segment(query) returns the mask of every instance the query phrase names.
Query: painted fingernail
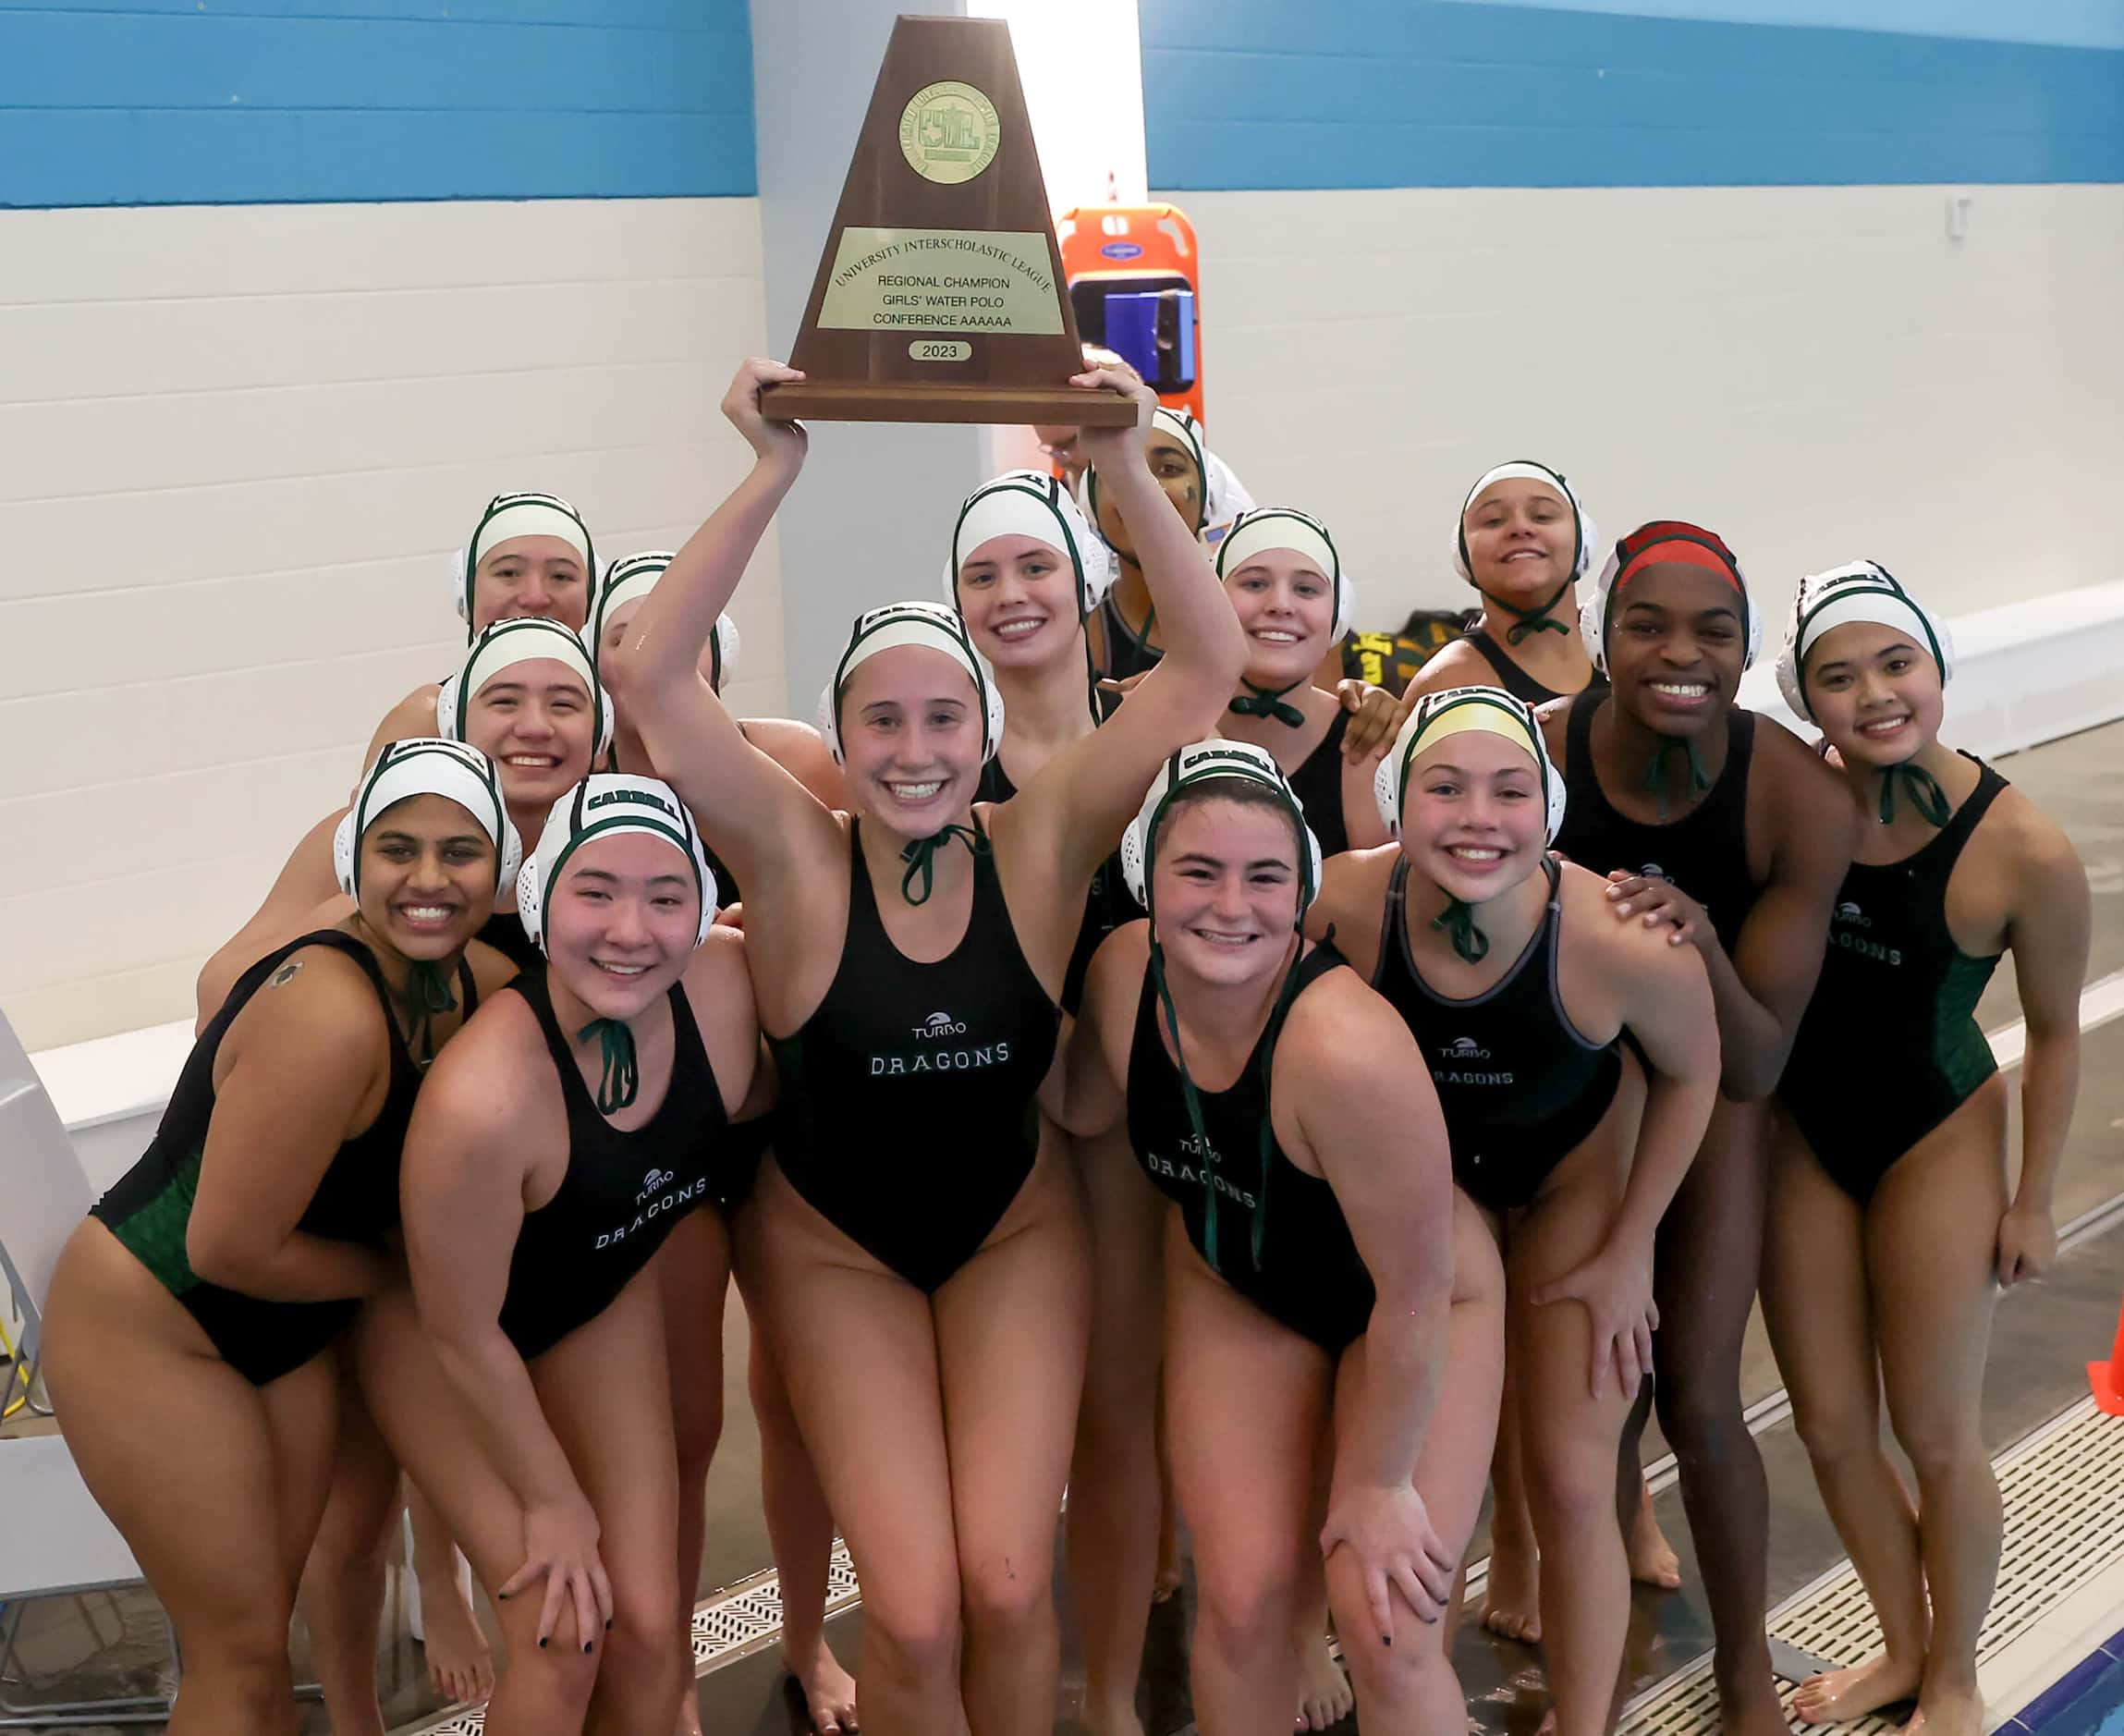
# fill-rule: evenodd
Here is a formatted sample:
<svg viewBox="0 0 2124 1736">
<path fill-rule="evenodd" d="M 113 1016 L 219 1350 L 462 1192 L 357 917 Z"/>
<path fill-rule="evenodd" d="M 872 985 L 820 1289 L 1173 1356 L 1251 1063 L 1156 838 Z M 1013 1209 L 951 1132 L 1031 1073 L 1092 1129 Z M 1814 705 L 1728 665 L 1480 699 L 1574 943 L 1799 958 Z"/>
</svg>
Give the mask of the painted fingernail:
<svg viewBox="0 0 2124 1736">
<path fill-rule="evenodd" d="M 590 1642 L 585 1642 L 582 1646 L 582 1650 L 585 1655 L 590 1655 L 592 1651 L 592 1644 Z"/>
<path fill-rule="evenodd" d="M 545 1649 L 548 1645 L 548 1639 L 545 1637 L 541 1637 L 538 1642 L 538 1644 L 541 1649 Z"/>
<path fill-rule="evenodd" d="M 613 1620 L 607 1619 L 604 1624 L 604 1628 L 607 1632 L 611 1631 L 613 1624 Z"/>
<path fill-rule="evenodd" d="M 1392 1635 L 1382 1635 L 1382 1644 L 1387 1647 L 1391 1647 L 1393 1644 Z"/>
</svg>

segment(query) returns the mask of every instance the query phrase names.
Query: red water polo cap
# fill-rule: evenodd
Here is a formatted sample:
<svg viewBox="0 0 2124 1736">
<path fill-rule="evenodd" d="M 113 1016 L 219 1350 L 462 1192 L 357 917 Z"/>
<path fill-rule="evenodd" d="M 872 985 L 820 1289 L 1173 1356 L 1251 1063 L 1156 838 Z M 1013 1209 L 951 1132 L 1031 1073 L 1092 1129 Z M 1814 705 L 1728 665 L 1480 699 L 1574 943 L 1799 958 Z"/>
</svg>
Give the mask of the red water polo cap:
<svg viewBox="0 0 2124 1736">
<path fill-rule="evenodd" d="M 1617 590 L 1633 575 L 1653 564 L 1676 563 L 1693 565 L 1720 575 L 1745 598 L 1746 587 L 1736 557 L 1725 542 L 1715 532 L 1687 520 L 1654 520 L 1620 539 L 1617 546 L 1617 569 L 1612 587 Z"/>
</svg>

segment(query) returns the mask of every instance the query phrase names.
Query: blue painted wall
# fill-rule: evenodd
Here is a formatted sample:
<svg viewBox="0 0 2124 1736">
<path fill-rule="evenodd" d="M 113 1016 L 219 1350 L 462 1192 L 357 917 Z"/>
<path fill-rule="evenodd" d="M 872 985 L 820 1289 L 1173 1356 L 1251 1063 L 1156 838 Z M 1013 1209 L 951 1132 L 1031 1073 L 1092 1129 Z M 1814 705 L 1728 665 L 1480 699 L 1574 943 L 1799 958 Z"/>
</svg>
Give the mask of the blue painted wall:
<svg viewBox="0 0 2124 1736">
<path fill-rule="evenodd" d="M 1160 190 L 1398 187 L 2124 182 L 2124 49 L 2102 45 L 2113 0 L 2084 9 L 2074 45 L 1668 15 L 1675 6 L 1732 11 L 1729 0 L 1664 0 L 1659 17 L 1617 9 L 1630 0 L 1567 0 L 1556 8 L 1496 0 L 1142 0 L 1141 16 L 1150 186 Z M 1809 14 L 1803 0 L 1754 0 L 1752 12 Z"/>
<path fill-rule="evenodd" d="M 103 0 L 97 5 L 0 3 L 0 206 L 750 195 L 756 191 L 750 26 L 745 0 Z"/>
</svg>

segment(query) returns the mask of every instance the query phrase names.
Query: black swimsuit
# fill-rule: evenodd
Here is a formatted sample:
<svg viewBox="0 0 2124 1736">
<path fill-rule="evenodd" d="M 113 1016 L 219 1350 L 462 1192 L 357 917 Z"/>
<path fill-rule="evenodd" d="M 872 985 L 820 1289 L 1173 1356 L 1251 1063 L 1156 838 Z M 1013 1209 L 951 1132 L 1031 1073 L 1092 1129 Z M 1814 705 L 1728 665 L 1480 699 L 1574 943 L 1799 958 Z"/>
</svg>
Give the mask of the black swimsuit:
<svg viewBox="0 0 2124 1736">
<path fill-rule="evenodd" d="M 1343 808 L 1344 741 L 1351 714 L 1339 708 L 1326 734 L 1293 772 L 1288 773 L 1290 785 L 1303 810 L 1306 823 L 1319 842 L 1324 858 L 1342 853 L 1350 848 Z"/>
<path fill-rule="evenodd" d="M 601 1314 L 648 1263 L 679 1219 L 696 1204 L 734 1207 L 748 1190 L 758 1147 L 729 1133 L 725 1105 L 684 985 L 676 984 L 666 993 L 674 1021 L 673 1070 L 662 1102 L 648 1122 L 632 1131 L 618 1130 L 599 1111 L 553 1010 L 545 972 L 529 971 L 511 984 L 537 1017 L 561 1087 L 568 1122 L 568 1155 L 563 1179 L 548 1203 L 525 1214 L 511 1259 L 499 1325 L 527 1362 Z"/>
<path fill-rule="evenodd" d="M 1100 601 L 1099 610 L 1105 622 L 1105 677 L 1117 681 L 1149 671 L 1162 660 L 1163 651 L 1149 644 L 1146 638 L 1139 635 L 1123 617 L 1111 592 Z M 1145 634 L 1150 630 L 1146 621 Z"/>
<path fill-rule="evenodd" d="M 1095 870 L 1087 896 L 1086 911 L 1067 968 L 1060 1003 L 1063 1010 L 1073 1018 L 1080 1011 L 1083 986 L 1091 960 L 1100 944 L 1117 927 L 1143 914 L 1141 908 L 1128 889 L 1117 850 Z M 1019 791 L 996 755 L 983 764 L 976 799 L 998 804 L 1007 801 Z M 1119 694 L 1097 693 L 1102 720 L 1112 715 L 1121 701 Z"/>
<path fill-rule="evenodd" d="M 850 818 L 849 904 L 840 964 L 824 998 L 798 1032 L 768 1039 L 780 1069 L 782 1095 L 774 1146 L 793 1189 L 840 1231 L 916 1288 L 933 1293 L 982 1247 L 1032 1172 L 1041 1135 L 1036 1096 L 1053 1061 L 1061 1015 L 1023 957 L 986 843 L 974 856 L 971 908 L 963 937 L 945 959 L 924 964 L 899 953 L 885 928 L 860 840 L 860 821 Z"/>
<path fill-rule="evenodd" d="M 1531 706 L 1538 706 L 1568 696 L 1540 682 L 1521 668 L 1482 626 L 1475 627 L 1462 636 L 1489 663 L 1497 679 L 1495 684 Z M 1584 691 L 1606 691 L 1609 683 L 1596 669 Z"/>
<path fill-rule="evenodd" d="M 544 962 L 543 951 L 525 929 L 519 914 L 514 911 L 505 913 L 497 911 L 491 915 L 477 935 L 478 939 L 503 955 L 521 972 L 541 971 Z"/>
<path fill-rule="evenodd" d="M 1271 1318 L 1336 1355 L 1365 1331 L 1375 1298 L 1374 1287 L 1330 1183 L 1295 1166 L 1272 1137 L 1265 1175 L 1259 1167 L 1262 1127 L 1270 1111 L 1263 1068 L 1266 1028 L 1232 1086 L 1221 1092 L 1196 1092 L 1210 1150 L 1201 1152 L 1188 1111 L 1179 1073 L 1160 1033 L 1161 1011 L 1154 980 L 1146 967 L 1132 1038 L 1127 1082 L 1127 1115 L 1130 1143 L 1152 1182 L 1180 1208 L 1190 1242 L 1206 1261 L 1207 1199 L 1212 1187 L 1228 1204 L 1220 1215 L 1218 1276 Z M 1338 952 L 1324 943 L 1300 961 L 1293 1001 L 1323 975 L 1347 964 Z M 1251 1241 L 1255 1211 L 1264 1216 L 1258 1265 Z"/>
<path fill-rule="evenodd" d="M 221 1357 L 254 1386 L 263 1386 L 321 1354 L 352 1320 L 360 1304 L 356 1298 L 300 1302 L 262 1299 L 207 1282 L 192 1272 L 186 1241 L 215 1102 L 214 1072 L 220 1042 L 238 1015 L 281 963 L 303 949 L 321 947 L 346 954 L 360 966 L 375 991 L 389 1034 L 389 1082 L 384 1104 L 371 1125 L 338 1146 L 296 1227 L 301 1232 L 381 1251 L 398 1222 L 399 1168 L 403 1142 L 422 1072 L 405 1045 L 380 968 L 366 945 L 339 930 L 320 930 L 292 941 L 249 967 L 194 1045 L 151 1144 L 135 1165 L 96 1203 L 92 1212 L 198 1320 Z M 469 968 L 460 959 L 458 980 L 467 1018 L 477 1008 L 477 989 Z"/>
<path fill-rule="evenodd" d="M 1601 787 L 1590 739 L 1592 716 L 1609 693 L 1602 688 L 1587 690 L 1573 701 L 1567 718 L 1566 815 L 1555 847 L 1571 861 L 1602 874 L 1617 870 L 1670 881 L 1703 907 L 1721 943 L 1730 954 L 1760 890 L 1750 871 L 1746 843 L 1747 789 L 1756 723 L 1754 713 L 1736 707 L 1728 713 L 1728 750 L 1726 764 L 1713 787 L 1689 813 L 1666 825 L 1634 820 L 1613 809 Z"/>
<path fill-rule="evenodd" d="M 1472 1199 L 1495 1213 L 1528 1205 L 1553 1169 L 1597 1127 L 1612 1104 L 1621 1079 L 1620 1038 L 1597 1045 L 1576 1029 L 1562 1003 L 1557 980 L 1561 924 L 1559 868 L 1544 856 L 1550 891 L 1545 916 L 1505 975 L 1483 994 L 1459 1000 L 1439 995 L 1423 980 L 1409 949 L 1404 901 L 1409 862 L 1397 860 L 1386 897 L 1374 987 L 1401 1015 L 1428 1061 L 1447 1123 L 1456 1181 Z"/>
<path fill-rule="evenodd" d="M 1900 862 L 1850 865 L 1839 892 L 1820 978 L 1801 1023 L 1778 1093 L 1828 1176 L 1862 1206 L 1893 1164 L 1947 1118 L 1998 1070 L 1993 1052 L 1973 1014 L 2000 956 L 1974 957 L 1959 949 L 1946 922 L 1946 895 L 1955 866 L 1978 824 L 2008 782 L 1979 761 L 1980 781 L 1940 833 Z"/>
</svg>

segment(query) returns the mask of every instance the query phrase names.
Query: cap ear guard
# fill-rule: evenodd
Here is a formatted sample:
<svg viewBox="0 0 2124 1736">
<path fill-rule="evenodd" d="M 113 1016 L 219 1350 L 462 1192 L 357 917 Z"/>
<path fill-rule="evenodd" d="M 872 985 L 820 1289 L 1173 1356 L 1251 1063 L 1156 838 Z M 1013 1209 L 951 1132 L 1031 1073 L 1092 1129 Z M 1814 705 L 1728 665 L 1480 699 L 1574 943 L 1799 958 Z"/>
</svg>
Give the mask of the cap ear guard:
<svg viewBox="0 0 2124 1736">
<path fill-rule="evenodd" d="M 1619 574 L 1647 548 L 1665 542 L 1686 542 L 1699 544 L 1715 554 L 1727 569 L 1740 596 L 1744 640 L 1743 670 L 1752 666 L 1761 650 L 1764 624 L 1737 556 L 1715 534 L 1683 521 L 1665 520 L 1650 522 L 1617 541 L 1604 566 L 1593 594 L 1581 605 L 1580 629 L 1595 670 L 1606 676 L 1605 638 L 1609 611 Z"/>
<path fill-rule="evenodd" d="M 1151 850 L 1166 807 L 1179 791 L 1219 779 L 1242 779 L 1272 789 L 1281 795 L 1298 822 L 1303 853 L 1298 915 L 1300 922 L 1319 892 L 1324 866 L 1321 846 L 1304 817 L 1302 804 L 1271 753 L 1252 744 L 1211 737 L 1183 748 L 1170 756 L 1152 783 L 1138 813 L 1124 832 L 1119 851 L 1124 882 L 1139 904 L 1150 911 Z"/>
<path fill-rule="evenodd" d="M 1529 704 L 1501 689 L 1482 685 L 1442 690 L 1422 695 L 1400 729 L 1391 749 L 1376 764 L 1373 780 L 1375 807 L 1391 837 L 1399 838 L 1409 770 L 1426 729 L 1443 714 L 1463 705 L 1489 705 L 1511 717 L 1531 740 L 1538 767 L 1544 801 L 1545 842 L 1554 845 L 1566 813 L 1567 787 L 1551 761 L 1538 717 Z"/>
<path fill-rule="evenodd" d="M 1814 642 L 1836 626 L 1863 621 L 1896 627 L 1907 620 L 1916 623 L 1938 668 L 1943 689 L 1954 674 L 1955 654 L 1951 631 L 1947 621 L 1918 603 L 1899 581 L 1877 562 L 1862 559 L 1823 573 L 1804 576 L 1796 591 L 1793 614 L 1775 667 L 1779 691 L 1795 715 L 1812 721 L 1813 716 L 1804 688 L 1804 662 Z"/>
<path fill-rule="evenodd" d="M 333 850 L 336 877 L 344 895 L 358 898 L 359 841 L 370 824 L 390 805 L 417 794 L 440 794 L 466 808 L 488 833 L 497 850 L 496 893 L 519 875 L 523 853 L 520 837 L 509 816 L 494 762 L 479 749 L 448 738 L 412 738 L 385 744 L 360 781 L 353 801 L 334 830 Z"/>
<path fill-rule="evenodd" d="M 693 816 L 673 789 L 660 779 L 597 772 L 555 801 L 537 848 L 522 863 L 516 876 L 518 915 L 529 938 L 544 953 L 548 892 L 578 846 L 592 837 L 608 835 L 641 834 L 661 837 L 687 853 L 696 872 L 701 904 L 695 946 L 702 945 L 714 926 L 721 892 Z"/>
<path fill-rule="evenodd" d="M 436 736 L 455 741 L 464 741 L 470 703 L 484 686 L 510 666 L 546 654 L 580 669 L 586 679 L 595 714 L 592 760 L 604 757 L 616 735 L 616 716 L 611 698 L 597 676 L 594 653 L 573 630 L 543 617 L 514 617 L 492 624 L 476 637 L 462 664 L 439 686 L 436 707 Z M 466 691 L 467 675 L 484 663 L 490 663 L 477 687 Z M 489 660 L 486 654 L 496 642 L 507 646 L 507 656 Z M 541 635 L 563 635 L 559 641 L 542 641 Z"/>
<path fill-rule="evenodd" d="M 957 610 L 919 601 L 907 601 L 867 611 L 858 617 L 832 680 L 821 693 L 816 727 L 836 764 L 846 764 L 839 721 L 839 698 L 855 668 L 875 652 L 904 644 L 926 644 L 962 664 L 976 688 L 983 720 L 983 763 L 994 758 L 1000 745 L 1005 727 L 1004 701 L 984 661 L 975 648 Z"/>
</svg>

